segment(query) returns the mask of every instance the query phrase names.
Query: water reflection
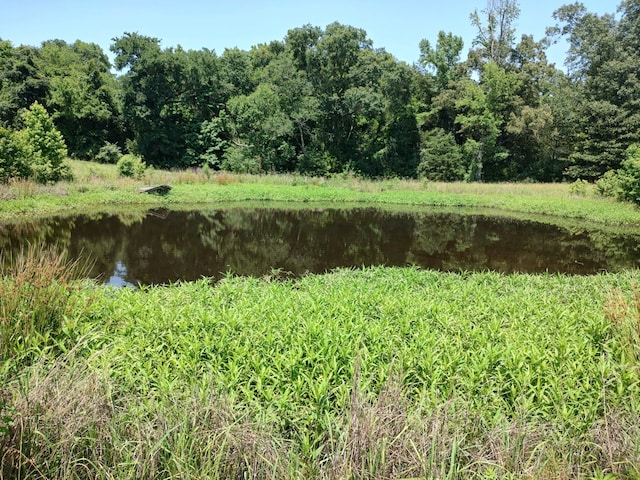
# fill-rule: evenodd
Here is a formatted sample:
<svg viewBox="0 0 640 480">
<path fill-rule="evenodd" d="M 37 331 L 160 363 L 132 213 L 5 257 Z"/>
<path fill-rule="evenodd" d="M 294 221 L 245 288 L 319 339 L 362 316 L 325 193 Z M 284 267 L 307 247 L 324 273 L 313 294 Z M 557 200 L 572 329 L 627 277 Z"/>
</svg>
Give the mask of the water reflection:
<svg viewBox="0 0 640 480">
<path fill-rule="evenodd" d="M 162 210 L 115 215 L 105 214 L 90 216 L 56 217 L 38 222 L 0 225 L 0 249 L 16 249 L 27 242 L 57 243 L 67 248 L 72 256 L 87 254 L 96 261 L 93 275 L 112 285 L 152 284 L 196 279 L 203 276 L 219 278 L 227 272 L 242 275 L 262 276 L 276 269 L 296 275 L 328 271 L 337 267 L 380 265 L 398 266 L 417 265 L 424 268 L 452 271 L 491 269 L 502 272 L 562 272 L 574 274 L 589 274 L 604 270 L 616 271 L 640 265 L 640 236 L 636 234 L 613 234 L 597 230 L 575 230 L 534 222 L 525 222 L 507 218 L 427 212 L 390 212 L 373 208 L 305 210 L 230 208 L 205 211 L 182 212 Z"/>
</svg>

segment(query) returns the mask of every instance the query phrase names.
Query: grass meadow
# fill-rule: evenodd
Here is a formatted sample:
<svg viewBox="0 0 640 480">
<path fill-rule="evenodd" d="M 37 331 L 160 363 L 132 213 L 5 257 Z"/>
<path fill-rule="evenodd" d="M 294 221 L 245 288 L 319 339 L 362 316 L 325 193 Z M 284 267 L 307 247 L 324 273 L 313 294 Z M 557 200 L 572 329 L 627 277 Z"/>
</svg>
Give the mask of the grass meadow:
<svg viewBox="0 0 640 480">
<path fill-rule="evenodd" d="M 264 202 L 284 202 L 301 205 L 320 202 L 337 204 L 350 203 L 373 205 L 403 205 L 409 208 L 430 206 L 454 208 L 471 208 L 492 209 L 508 215 L 540 215 L 612 225 L 640 226 L 640 210 L 636 206 L 599 196 L 592 185 L 550 184 L 518 183 L 493 184 L 475 183 L 444 183 L 399 179 L 373 181 L 346 174 L 318 178 L 295 175 L 248 175 L 224 173 L 208 173 L 202 169 L 172 172 L 160 170 L 148 169 L 143 179 L 119 178 L 114 166 L 74 160 L 68 160 L 75 178 L 73 182 L 50 185 L 38 185 L 30 181 L 17 181 L 5 186 L 0 186 L 0 221 L 20 216 L 46 215 L 128 207 L 177 207 L 188 204 L 195 206 L 205 204 L 255 201 Z M 173 189 L 164 197 L 138 193 L 142 185 L 169 184 Z"/>
<path fill-rule="evenodd" d="M 447 273 L 408 268 L 343 269 L 296 279 L 234 277 L 132 289 L 101 286 L 80 278 L 86 261 L 66 258 L 63 253 L 37 246 L 25 250 L 0 270 L 0 479 L 336 479 L 639 479 L 640 467 L 640 270 L 591 276 L 502 274 L 490 272 Z M 402 203 L 480 206 L 624 225 L 639 217 L 635 208 L 601 199 L 589 192 L 577 198 L 567 185 L 445 185 L 404 181 L 366 182 L 350 177 L 319 179 L 285 176 L 256 178 L 223 174 L 207 177 L 201 172 L 151 172 L 142 182 L 116 179 L 109 167 L 74 164 L 76 183 L 41 187 L 25 182 L 0 189 L 2 217 L 45 214 L 69 207 L 71 200 L 86 208 L 141 202 L 257 201 Z M 136 193 L 141 183 L 169 183 L 174 187 L 166 198 Z"/>
</svg>

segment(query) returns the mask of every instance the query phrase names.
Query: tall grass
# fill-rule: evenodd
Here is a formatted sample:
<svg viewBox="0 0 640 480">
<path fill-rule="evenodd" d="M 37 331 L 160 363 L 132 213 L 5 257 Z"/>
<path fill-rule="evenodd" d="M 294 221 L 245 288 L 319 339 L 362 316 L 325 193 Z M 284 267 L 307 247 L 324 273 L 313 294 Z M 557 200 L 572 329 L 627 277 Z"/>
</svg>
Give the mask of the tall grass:
<svg viewBox="0 0 640 480">
<path fill-rule="evenodd" d="M 628 299 L 639 272 L 581 277 L 546 275 L 451 274 L 407 269 L 370 268 L 358 271 L 344 270 L 287 281 L 230 277 L 215 285 L 203 281 L 137 290 L 91 287 L 78 293 L 93 299 L 88 308 L 71 314 L 74 331 L 61 334 L 76 347 L 52 360 L 48 355 L 4 382 L 11 409 L 11 425 L 3 441 L 3 478 L 279 478 L 283 479 L 498 478 L 640 478 L 640 373 L 624 350 L 624 337 L 610 317 L 612 290 Z"/>
<path fill-rule="evenodd" d="M 90 269 L 88 263 L 77 260 L 68 260 L 66 253 L 55 248 L 38 245 L 25 246 L 14 258 L 0 254 L 0 360 L 5 361 L 12 357 L 22 357 L 33 347 L 44 348 L 52 346 L 63 329 L 65 317 L 78 309 L 72 294 L 77 287 L 72 280 L 85 277 Z"/>
</svg>

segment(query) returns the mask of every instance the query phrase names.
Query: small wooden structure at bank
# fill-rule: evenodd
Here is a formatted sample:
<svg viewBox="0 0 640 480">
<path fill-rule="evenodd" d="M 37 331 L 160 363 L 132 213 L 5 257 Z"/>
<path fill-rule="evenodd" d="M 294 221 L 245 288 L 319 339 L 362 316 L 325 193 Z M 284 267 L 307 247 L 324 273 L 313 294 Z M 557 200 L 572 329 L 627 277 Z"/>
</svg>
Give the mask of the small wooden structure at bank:
<svg viewBox="0 0 640 480">
<path fill-rule="evenodd" d="M 168 185 L 164 184 L 163 185 L 149 186 L 145 187 L 141 187 L 139 190 L 140 193 L 148 193 L 153 194 L 166 195 L 171 189 L 172 188 Z"/>
</svg>

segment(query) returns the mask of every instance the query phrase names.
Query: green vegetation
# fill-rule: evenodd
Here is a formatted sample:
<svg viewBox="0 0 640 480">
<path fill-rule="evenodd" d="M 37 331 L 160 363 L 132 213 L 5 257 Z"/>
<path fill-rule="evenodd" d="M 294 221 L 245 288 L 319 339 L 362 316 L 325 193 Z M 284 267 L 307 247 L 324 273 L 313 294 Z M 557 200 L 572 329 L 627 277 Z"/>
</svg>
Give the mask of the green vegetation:
<svg viewBox="0 0 640 480">
<path fill-rule="evenodd" d="M 67 155 L 67 151 L 64 139 L 53 123 L 45 108 L 36 102 L 21 114 L 21 121 L 25 127 L 15 133 L 5 129 L 0 129 L 0 180 L 5 182 L 11 179 L 32 178 L 39 183 L 55 182 L 70 177 L 69 167 L 63 162 Z"/>
<path fill-rule="evenodd" d="M 119 158 L 116 164 L 119 176 L 126 177 L 130 177 L 138 179 L 142 178 L 143 175 L 146 168 L 146 166 L 140 157 L 135 155 L 130 154 L 126 154 Z"/>
<path fill-rule="evenodd" d="M 638 271 L 584 277 L 436 272 L 386 268 L 344 270 L 287 281 L 228 277 L 214 286 L 209 280 L 143 289 L 112 289 L 74 280 L 79 262 L 34 246 L 14 261 L 0 260 L 0 479 L 9 478 L 276 478 L 280 479 L 497 478 L 640 478 L 640 296 Z M 514 37 L 519 11 L 517 0 L 497 0 L 470 17 L 478 35 L 466 60 L 461 38 L 441 31 L 436 45 L 421 41 L 419 65 L 409 66 L 374 46 L 364 30 L 336 23 L 321 28 L 308 25 L 290 30 L 284 40 L 221 53 L 161 47 L 161 40 L 130 32 L 114 39 L 115 70 L 97 44 L 51 40 L 38 47 L 17 46 L 0 39 L 0 219 L 122 207 L 171 207 L 236 202 L 282 202 L 297 206 L 354 203 L 402 208 L 425 207 L 491 209 L 503 215 L 542 216 L 553 222 L 589 221 L 621 229 L 640 226 L 639 186 L 640 9 L 636 0 L 622 0 L 617 16 L 591 14 L 579 2 L 559 8 L 548 38 Z M 569 40 L 568 75 L 547 63 L 545 49 L 559 35 Z M 163 197 L 138 193 L 140 186 L 169 183 L 173 190 Z"/>
<path fill-rule="evenodd" d="M 373 44 L 364 30 L 335 22 L 323 28 L 307 25 L 289 30 L 284 39 L 259 44 L 246 51 L 230 47 L 219 54 L 207 48 L 187 51 L 179 47 L 162 48 L 160 39 L 127 32 L 113 39 L 114 66 L 96 44 L 50 40 L 37 47 L 17 46 L 0 40 L 0 127 L 12 132 L 22 129 L 21 114 L 36 102 L 45 107 L 66 143 L 70 157 L 112 163 L 119 159 L 120 152 L 140 156 L 146 165 L 164 169 L 206 168 L 241 173 L 290 173 L 319 176 L 350 173 L 367 178 L 422 178 L 433 181 L 538 182 L 583 180 L 593 182 L 622 167 L 628 147 L 640 141 L 640 118 L 637 99 L 640 94 L 640 16 L 637 0 L 622 0 L 617 15 L 594 15 L 579 3 L 559 7 L 554 14 L 546 38 L 514 35 L 520 12 L 518 0 L 494 0 L 482 11 L 469 12 L 477 35 L 465 59 L 462 39 L 452 33 L 439 32 L 435 46 L 423 39 L 416 47 L 420 62 L 410 66 Z M 568 41 L 567 73 L 547 62 L 546 49 L 561 36 Z M 0 174 L 0 181 L 25 174 L 19 162 L 17 168 Z M 0 144 L 0 163 L 14 155 Z"/>
<path fill-rule="evenodd" d="M 526 216 L 545 215 L 546 221 L 579 220 L 620 226 L 640 224 L 640 211 L 632 204 L 615 202 L 598 194 L 593 186 L 584 182 L 577 191 L 573 184 L 504 183 L 498 184 L 457 182 L 452 183 L 394 179 L 373 181 L 350 175 L 336 175 L 325 177 L 309 177 L 298 175 L 254 175 L 211 172 L 204 169 L 172 172 L 148 168 L 140 180 L 119 176 L 115 165 L 69 160 L 75 182 L 60 182 L 54 185 L 40 185 L 27 181 L 15 181 L 6 186 L 0 185 L 0 218 L 8 219 L 17 215 L 42 215 L 55 213 L 138 206 L 180 208 L 209 204 L 236 202 L 285 202 L 290 205 L 351 203 L 386 206 L 463 208 L 490 209 L 501 215 Z M 172 186 L 171 192 L 163 197 L 137 193 L 141 185 L 168 184 Z"/>
<path fill-rule="evenodd" d="M 12 351 L 4 363 L 0 410 L 0 442 L 4 452 L 1 471 L 5 478 L 229 478 L 594 478 L 608 473 L 635 479 L 640 475 L 639 378 L 637 272 L 586 277 L 438 273 L 411 269 L 374 268 L 355 271 L 345 270 L 289 282 L 230 277 L 215 286 L 205 281 L 139 290 L 92 287 L 68 290 L 72 309 L 48 318 L 59 326 L 51 329 L 50 342 L 29 340 L 30 350 Z M 3 285 L 23 282 L 4 272 Z M 31 339 L 33 334 L 25 328 L 22 338 Z M 46 295 L 37 295 L 37 302 L 46 303 Z"/>
</svg>

